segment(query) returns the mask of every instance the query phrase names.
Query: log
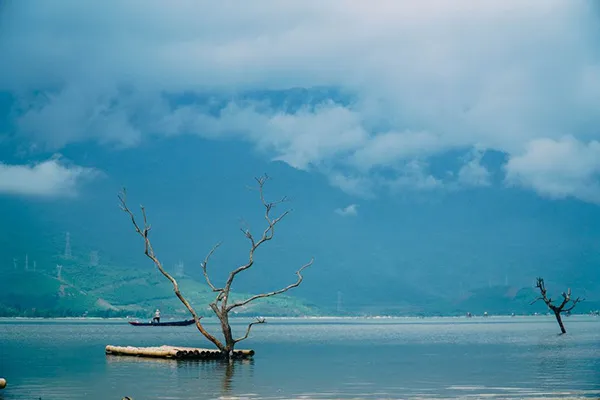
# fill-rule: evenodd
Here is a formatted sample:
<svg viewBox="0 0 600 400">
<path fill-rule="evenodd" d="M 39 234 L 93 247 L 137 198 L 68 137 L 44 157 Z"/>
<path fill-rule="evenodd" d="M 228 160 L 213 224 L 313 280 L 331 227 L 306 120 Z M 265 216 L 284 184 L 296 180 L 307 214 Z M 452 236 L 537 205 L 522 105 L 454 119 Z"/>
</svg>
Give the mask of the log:
<svg viewBox="0 0 600 400">
<path fill-rule="evenodd" d="M 225 358 L 221 351 L 212 349 L 181 347 L 163 345 L 158 347 L 141 347 L 125 346 L 127 347 L 107 345 L 104 352 L 108 355 L 130 356 L 162 358 L 183 359 L 198 359 L 196 360 Z M 233 355 L 236 358 L 250 358 L 255 354 L 254 350 L 234 350 Z"/>
<path fill-rule="evenodd" d="M 7 384 L 6 379 L 2 378 L 0 378 L 0 389 L 4 389 L 5 388 Z"/>
</svg>

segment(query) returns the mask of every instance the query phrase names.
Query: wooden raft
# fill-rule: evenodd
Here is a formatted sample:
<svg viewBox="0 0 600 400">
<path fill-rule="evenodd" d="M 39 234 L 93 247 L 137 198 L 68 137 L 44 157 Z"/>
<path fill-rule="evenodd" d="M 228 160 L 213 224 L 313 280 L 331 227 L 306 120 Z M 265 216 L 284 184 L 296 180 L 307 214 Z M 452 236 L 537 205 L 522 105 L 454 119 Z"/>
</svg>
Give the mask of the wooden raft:
<svg viewBox="0 0 600 400">
<path fill-rule="evenodd" d="M 198 360 L 219 359 L 223 358 L 223 354 L 220 350 L 197 348 L 169 346 L 165 345 L 157 347 L 136 347 L 128 346 L 126 347 L 107 345 L 105 351 L 108 355 L 131 356 L 160 358 L 183 359 L 194 359 Z M 234 358 L 250 358 L 255 354 L 254 350 L 234 350 L 233 354 Z"/>
</svg>

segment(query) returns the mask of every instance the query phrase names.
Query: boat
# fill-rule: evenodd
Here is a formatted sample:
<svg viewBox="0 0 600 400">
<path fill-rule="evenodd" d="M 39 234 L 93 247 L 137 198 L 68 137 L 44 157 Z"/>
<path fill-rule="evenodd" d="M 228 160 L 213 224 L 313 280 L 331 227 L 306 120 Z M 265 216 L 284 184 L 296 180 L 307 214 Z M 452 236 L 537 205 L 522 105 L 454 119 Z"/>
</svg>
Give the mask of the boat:
<svg viewBox="0 0 600 400">
<path fill-rule="evenodd" d="M 191 319 L 191 320 L 178 321 L 160 322 L 146 322 L 132 321 L 128 321 L 130 325 L 137 326 L 187 326 L 191 325 L 195 323 L 195 320 Z"/>
</svg>

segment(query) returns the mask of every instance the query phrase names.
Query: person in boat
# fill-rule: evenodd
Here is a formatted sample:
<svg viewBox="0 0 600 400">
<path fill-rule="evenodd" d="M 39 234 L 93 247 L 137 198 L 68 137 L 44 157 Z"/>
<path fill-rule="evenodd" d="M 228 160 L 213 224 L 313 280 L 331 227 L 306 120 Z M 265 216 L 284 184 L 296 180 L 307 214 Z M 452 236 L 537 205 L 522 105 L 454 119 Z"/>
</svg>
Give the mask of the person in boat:
<svg viewBox="0 0 600 400">
<path fill-rule="evenodd" d="M 160 313 L 159 309 L 156 309 L 154 316 L 152 320 L 153 323 L 159 323 L 160 321 Z"/>
</svg>

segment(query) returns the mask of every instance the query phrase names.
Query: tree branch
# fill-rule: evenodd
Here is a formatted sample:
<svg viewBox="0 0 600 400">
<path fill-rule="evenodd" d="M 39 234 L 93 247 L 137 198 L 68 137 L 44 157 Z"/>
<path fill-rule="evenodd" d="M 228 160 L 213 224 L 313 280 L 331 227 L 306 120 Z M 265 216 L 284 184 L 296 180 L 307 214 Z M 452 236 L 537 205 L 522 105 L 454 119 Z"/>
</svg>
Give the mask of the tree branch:
<svg viewBox="0 0 600 400">
<path fill-rule="evenodd" d="M 536 287 L 540 290 L 541 296 L 541 297 L 533 301 L 531 304 L 533 304 L 539 300 L 543 300 L 546 304 L 546 305 L 552 309 L 556 307 L 552 304 L 552 300 L 547 297 L 547 291 L 546 291 L 544 279 L 540 277 L 536 278 Z"/>
<path fill-rule="evenodd" d="M 181 293 L 177 282 L 163 267 L 161 263 L 155 255 L 152 245 L 148 236 L 151 226 L 148 224 L 146 212 L 144 207 L 140 205 L 143 217 L 144 229 L 140 228 L 132 211 L 128 208 L 126 200 L 126 189 L 123 189 L 118 195 L 121 210 L 128 214 L 137 233 L 144 239 L 145 249 L 145 255 L 152 260 L 161 273 L 172 283 L 175 294 L 193 317 L 197 328 L 204 336 L 221 350 L 225 348 L 222 343 L 208 332 L 201 324 L 201 318 Z"/>
<path fill-rule="evenodd" d="M 579 298 L 579 297 L 572 301 L 572 305 L 563 312 L 569 312 L 573 310 L 577 304 L 585 300 L 586 299 Z"/>
<path fill-rule="evenodd" d="M 560 310 L 562 310 L 570 300 L 571 298 L 571 290 L 569 287 L 566 293 L 564 292 L 562 293 L 563 299 L 563 300 L 559 306 L 557 308 Z"/>
<path fill-rule="evenodd" d="M 267 202 L 264 195 L 264 186 L 269 178 L 267 175 L 255 178 L 257 182 L 261 201 L 265 209 L 264 219 L 265 218 L 268 225 L 261 237 L 257 242 L 256 240 L 248 228 L 244 229 L 244 228 L 241 229 L 252 245 L 249 252 L 248 262 L 234 270 L 230 273 L 227 280 L 223 291 L 228 294 L 232 284 L 237 274 L 251 267 L 254 263 L 254 255 L 256 250 L 264 243 L 272 239 L 274 235 L 274 229 L 276 224 L 289 214 L 289 210 L 286 211 L 278 217 L 273 219 L 270 214 L 271 212 L 277 205 L 287 201 L 287 197 L 283 197 L 281 200 L 274 202 Z M 227 295 L 223 299 L 223 309 L 227 308 Z"/>
<path fill-rule="evenodd" d="M 205 279 L 210 288 L 215 292 L 221 291 L 224 289 L 220 288 L 216 288 L 212 283 L 208 275 L 207 270 L 207 265 L 210 258 L 216 250 L 220 247 L 221 243 L 222 242 L 219 242 L 212 248 L 205 258 L 201 265 Z"/>
<path fill-rule="evenodd" d="M 253 326 L 257 324 L 261 324 L 266 323 L 266 320 L 264 318 L 258 317 L 257 317 L 256 321 L 249 324 L 246 331 L 244 336 L 234 340 L 235 344 L 236 343 L 240 342 L 248 338 L 249 335 L 252 327 Z"/>
<path fill-rule="evenodd" d="M 540 300 L 544 300 L 542 299 L 544 298 L 541 297 L 537 298 L 530 303 L 530 305 L 532 305 L 536 303 Z"/>
<path fill-rule="evenodd" d="M 304 264 L 295 274 L 299 277 L 295 283 L 291 284 L 284 288 L 279 290 L 267 293 L 259 294 L 253 296 L 243 301 L 235 303 L 226 308 L 227 312 L 228 312 L 235 308 L 243 306 L 251 302 L 260 298 L 264 298 L 274 296 L 285 292 L 300 285 L 303 280 L 302 271 L 312 265 L 315 259 L 311 259 L 308 263 Z"/>
<path fill-rule="evenodd" d="M 566 312 L 570 312 L 577 304 L 584 300 L 578 297 L 574 300 L 571 299 L 571 290 L 570 288 L 565 292 L 562 293 L 563 300 L 559 306 L 557 306 L 552 303 L 552 299 L 547 297 L 547 293 L 544 282 L 543 278 L 536 278 L 536 287 L 540 290 L 541 296 L 532 302 L 531 301 L 531 305 L 535 303 L 540 300 L 543 300 L 550 309 L 556 313 Z M 570 301 L 572 304 L 569 308 L 565 309 L 564 308 Z"/>
</svg>

